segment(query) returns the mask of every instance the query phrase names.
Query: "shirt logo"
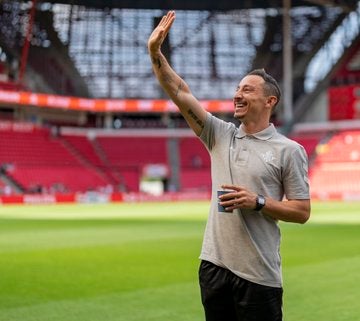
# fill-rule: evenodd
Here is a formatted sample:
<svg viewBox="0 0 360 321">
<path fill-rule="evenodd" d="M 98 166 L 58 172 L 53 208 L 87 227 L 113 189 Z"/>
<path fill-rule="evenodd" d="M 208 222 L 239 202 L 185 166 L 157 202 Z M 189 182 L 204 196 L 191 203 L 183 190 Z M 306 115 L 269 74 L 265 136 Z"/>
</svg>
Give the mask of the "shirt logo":
<svg viewBox="0 0 360 321">
<path fill-rule="evenodd" d="M 268 151 L 263 154 L 262 155 L 263 160 L 267 163 L 269 163 L 273 161 L 274 159 L 275 161 L 275 158 L 272 151 Z"/>
</svg>

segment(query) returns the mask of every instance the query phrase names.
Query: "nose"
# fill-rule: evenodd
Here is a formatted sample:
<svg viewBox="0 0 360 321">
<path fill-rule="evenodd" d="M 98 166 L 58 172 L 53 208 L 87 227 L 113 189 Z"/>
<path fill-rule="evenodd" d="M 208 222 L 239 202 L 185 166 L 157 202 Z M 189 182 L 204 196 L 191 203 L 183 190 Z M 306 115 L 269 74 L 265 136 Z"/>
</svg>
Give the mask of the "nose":
<svg viewBox="0 0 360 321">
<path fill-rule="evenodd" d="M 238 87 L 235 91 L 235 97 L 237 97 L 241 96 L 242 98 L 242 91 L 240 87 Z"/>
<path fill-rule="evenodd" d="M 235 94 L 233 99 L 235 100 L 240 99 L 244 98 L 243 97 L 242 92 L 238 90 Z"/>
</svg>

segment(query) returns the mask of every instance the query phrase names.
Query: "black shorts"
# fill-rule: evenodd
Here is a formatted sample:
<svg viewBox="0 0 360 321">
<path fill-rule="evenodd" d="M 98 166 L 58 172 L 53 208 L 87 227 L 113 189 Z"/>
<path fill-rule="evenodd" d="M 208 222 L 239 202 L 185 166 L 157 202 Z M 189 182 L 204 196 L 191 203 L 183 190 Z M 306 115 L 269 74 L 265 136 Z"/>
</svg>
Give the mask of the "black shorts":
<svg viewBox="0 0 360 321">
<path fill-rule="evenodd" d="M 246 280 L 237 276 L 228 270 L 217 266 L 207 261 L 202 261 L 200 265 L 199 274 L 199 280 L 201 291 L 201 297 L 204 308 L 207 321 L 282 321 L 282 288 L 278 288 L 260 285 Z"/>
</svg>

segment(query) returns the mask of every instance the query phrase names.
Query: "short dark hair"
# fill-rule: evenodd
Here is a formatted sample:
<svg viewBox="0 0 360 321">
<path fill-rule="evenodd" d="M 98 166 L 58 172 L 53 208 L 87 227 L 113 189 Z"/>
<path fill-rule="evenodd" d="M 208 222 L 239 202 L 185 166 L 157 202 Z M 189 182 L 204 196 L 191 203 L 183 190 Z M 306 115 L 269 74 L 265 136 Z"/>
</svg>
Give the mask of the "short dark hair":
<svg viewBox="0 0 360 321">
<path fill-rule="evenodd" d="M 253 75 L 260 76 L 265 82 L 264 87 L 264 91 L 265 95 L 274 96 L 278 99 L 274 107 L 279 103 L 281 96 L 281 91 L 277 81 L 262 68 L 263 69 L 256 69 L 248 73 L 247 75 Z"/>
</svg>

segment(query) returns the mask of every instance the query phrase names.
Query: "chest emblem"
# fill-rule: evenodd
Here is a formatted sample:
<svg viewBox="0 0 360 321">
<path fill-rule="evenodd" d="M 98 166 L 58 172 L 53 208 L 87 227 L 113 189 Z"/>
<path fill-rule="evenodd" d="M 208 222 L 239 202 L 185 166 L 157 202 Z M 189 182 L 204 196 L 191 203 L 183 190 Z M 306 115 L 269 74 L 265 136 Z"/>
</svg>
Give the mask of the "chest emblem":
<svg viewBox="0 0 360 321">
<path fill-rule="evenodd" d="M 271 163 L 274 159 L 275 161 L 275 158 L 272 151 L 268 151 L 262 154 L 262 156 L 263 160 L 267 163 Z"/>
</svg>

